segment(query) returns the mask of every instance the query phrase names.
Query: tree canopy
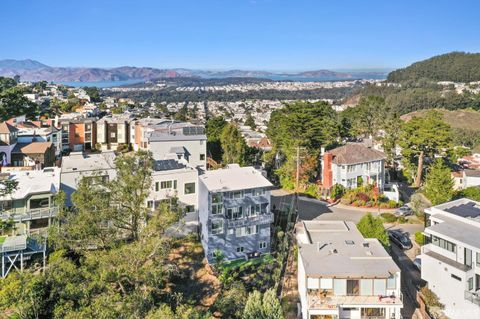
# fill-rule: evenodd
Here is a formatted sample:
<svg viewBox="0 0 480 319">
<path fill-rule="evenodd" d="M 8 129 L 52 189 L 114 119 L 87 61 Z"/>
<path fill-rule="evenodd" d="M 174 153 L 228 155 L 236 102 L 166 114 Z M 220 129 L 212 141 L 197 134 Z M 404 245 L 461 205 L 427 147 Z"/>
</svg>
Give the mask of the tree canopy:
<svg viewBox="0 0 480 319">
<path fill-rule="evenodd" d="M 451 172 L 450 168 L 445 165 L 443 159 L 439 158 L 440 159 L 435 160 L 434 164 L 430 166 L 428 173 L 426 177 L 425 188 L 425 195 L 430 201 L 434 205 L 438 205 L 449 201 L 453 198 L 454 192 L 453 188 L 454 184 L 453 180 L 451 176 Z"/>
</svg>

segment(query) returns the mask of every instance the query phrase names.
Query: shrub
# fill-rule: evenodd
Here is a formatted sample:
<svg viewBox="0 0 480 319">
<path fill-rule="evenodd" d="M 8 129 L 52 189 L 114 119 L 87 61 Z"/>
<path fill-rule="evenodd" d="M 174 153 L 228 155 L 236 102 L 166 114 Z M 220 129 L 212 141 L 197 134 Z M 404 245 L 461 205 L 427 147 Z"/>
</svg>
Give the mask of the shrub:
<svg viewBox="0 0 480 319">
<path fill-rule="evenodd" d="M 418 232 L 415 232 L 414 236 L 415 238 L 415 242 L 420 245 L 424 245 L 424 236 L 422 232 L 421 231 L 416 231 Z"/>
<path fill-rule="evenodd" d="M 390 246 L 389 238 L 387 232 L 384 228 L 382 218 L 378 217 L 374 217 L 370 212 L 361 218 L 361 219 L 357 225 L 358 229 L 365 238 L 376 238 L 386 247 Z"/>
<path fill-rule="evenodd" d="M 361 192 L 356 195 L 356 199 L 359 200 L 366 202 L 370 200 L 369 194 L 368 196 L 366 193 Z"/>
<path fill-rule="evenodd" d="M 384 221 L 388 223 L 392 223 L 396 222 L 398 218 L 393 214 L 391 213 L 383 213 L 379 215 L 382 217 Z"/>
<path fill-rule="evenodd" d="M 393 208 L 397 207 L 398 203 L 393 200 L 389 200 L 388 203 L 388 208 Z"/>
<path fill-rule="evenodd" d="M 438 296 L 431 290 L 427 287 L 426 286 L 422 288 L 421 288 L 420 292 L 422 296 L 422 298 L 427 306 L 428 307 L 437 307 L 441 309 L 444 309 L 444 305 L 440 302 Z"/>
<path fill-rule="evenodd" d="M 331 190 L 331 198 L 336 199 L 340 198 L 344 196 L 346 190 L 344 186 L 340 184 L 334 184 Z"/>
<path fill-rule="evenodd" d="M 402 224 L 407 223 L 407 219 L 403 216 L 400 216 L 397 220 L 398 223 Z"/>
</svg>

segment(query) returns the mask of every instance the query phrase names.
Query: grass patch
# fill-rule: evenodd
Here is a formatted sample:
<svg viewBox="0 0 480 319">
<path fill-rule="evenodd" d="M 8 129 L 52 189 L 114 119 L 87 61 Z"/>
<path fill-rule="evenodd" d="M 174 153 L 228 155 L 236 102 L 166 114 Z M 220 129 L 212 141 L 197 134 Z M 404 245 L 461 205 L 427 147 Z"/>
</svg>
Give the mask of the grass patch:
<svg viewBox="0 0 480 319">
<path fill-rule="evenodd" d="M 1 245 L 5 242 L 6 238 L 6 236 L 0 236 L 0 245 Z"/>
<path fill-rule="evenodd" d="M 248 260 L 240 259 L 232 261 L 222 263 L 219 268 L 222 272 L 224 270 L 231 271 L 239 270 L 241 271 L 249 267 L 260 264 L 272 262 L 275 258 L 270 254 L 266 254 L 256 258 L 255 258 Z"/>
</svg>

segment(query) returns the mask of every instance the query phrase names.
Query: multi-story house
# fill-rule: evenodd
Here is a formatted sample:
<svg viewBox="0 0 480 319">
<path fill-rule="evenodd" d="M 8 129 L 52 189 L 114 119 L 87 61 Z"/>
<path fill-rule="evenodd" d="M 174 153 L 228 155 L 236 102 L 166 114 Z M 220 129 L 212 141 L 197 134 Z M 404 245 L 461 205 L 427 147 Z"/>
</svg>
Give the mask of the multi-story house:
<svg viewBox="0 0 480 319">
<path fill-rule="evenodd" d="M 342 184 L 346 189 L 351 189 L 366 184 L 376 184 L 380 191 L 383 191 L 385 184 L 385 155 L 381 152 L 360 144 L 355 144 L 351 143 L 328 151 L 323 154 L 322 163 L 322 184 L 324 189 L 329 189 L 336 184 Z"/>
<path fill-rule="evenodd" d="M 115 160 L 115 154 L 112 150 L 100 153 L 92 153 L 88 154 L 81 152 L 73 152 L 68 156 L 64 156 L 62 159 L 61 172 L 61 190 L 66 194 L 66 206 L 72 206 L 71 196 L 78 187 L 80 180 L 84 177 L 90 177 L 95 176 L 103 179 L 106 181 L 116 179 Z"/>
<path fill-rule="evenodd" d="M 130 121 L 132 120 L 130 116 L 120 115 L 115 115 L 102 118 L 96 122 L 96 135 L 97 143 L 101 145 L 101 149 L 104 150 L 111 149 L 115 150 L 120 145 L 129 145 L 130 141 Z"/>
<path fill-rule="evenodd" d="M 201 172 L 206 171 L 207 158 L 206 157 L 206 142 L 205 127 L 184 122 L 177 122 L 169 120 L 153 119 L 143 119 L 135 122 L 134 137 L 134 150 L 142 149 L 151 151 L 155 160 L 162 160 L 174 153 L 179 160 L 184 160 Z"/>
<path fill-rule="evenodd" d="M 28 235 L 33 233 L 37 233 L 50 225 L 51 221 L 58 213 L 58 208 L 55 203 L 54 197 L 60 188 L 60 169 L 55 167 L 51 167 L 40 170 L 12 171 L 0 174 L 0 179 L 7 180 L 13 180 L 18 183 L 17 188 L 11 193 L 0 197 L 1 219 L 5 221 L 11 219 L 15 222 L 14 233 L 17 235 Z"/>
<path fill-rule="evenodd" d="M 254 257 L 270 252 L 271 225 L 274 221 L 270 206 L 270 189 L 272 185 L 259 171 L 252 167 L 240 167 L 235 164 L 230 164 L 227 168 L 209 171 L 199 177 L 199 220 L 201 232 L 201 241 L 207 258 L 210 263 L 214 261 L 217 253 L 221 253 L 226 260 L 231 260 Z"/>
<path fill-rule="evenodd" d="M 29 143 L 17 143 L 11 153 L 11 162 L 12 166 L 21 167 L 33 167 L 36 169 L 41 169 L 45 167 L 50 167 L 55 165 L 55 148 L 52 142 L 33 142 Z"/>
<path fill-rule="evenodd" d="M 0 125 L 0 165 L 5 166 L 11 163 L 11 153 L 17 143 L 18 135 L 18 129 L 11 125 L 5 122 L 1 122 Z"/>
<path fill-rule="evenodd" d="M 160 160 L 155 161 L 152 176 L 152 182 L 151 191 L 147 200 L 147 206 L 156 209 L 161 202 L 176 197 L 180 205 L 183 206 L 186 213 L 196 213 L 198 208 L 198 170 L 189 165 L 185 160 L 179 160 L 175 158 Z"/>
<path fill-rule="evenodd" d="M 403 305 L 403 299 L 401 291 L 401 271 L 377 239 L 364 238 L 353 222 L 337 221 L 306 221 L 297 225 L 298 258 L 298 288 L 301 304 L 302 319 L 358 319 L 401 319 L 401 309 Z"/>
<path fill-rule="evenodd" d="M 73 115 L 71 116 L 59 118 L 56 126 L 61 127 L 62 131 L 62 150 L 78 151 L 89 150 L 95 147 L 96 143 L 96 118 L 90 118 L 79 115 Z"/>
<path fill-rule="evenodd" d="M 439 298 L 445 306 L 444 312 L 450 318 L 480 318 L 480 202 L 478 202 L 463 198 L 432 207 L 425 210 L 426 218 L 426 227 L 424 231 L 426 244 L 422 246 L 421 265 L 421 277 L 428 282 L 428 286 Z"/>
</svg>

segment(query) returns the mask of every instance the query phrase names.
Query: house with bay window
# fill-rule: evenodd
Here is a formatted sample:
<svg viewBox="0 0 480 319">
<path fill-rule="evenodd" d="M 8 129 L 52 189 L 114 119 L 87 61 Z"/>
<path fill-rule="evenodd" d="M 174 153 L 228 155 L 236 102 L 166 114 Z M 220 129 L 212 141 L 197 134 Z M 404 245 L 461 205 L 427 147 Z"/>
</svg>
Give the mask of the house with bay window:
<svg viewBox="0 0 480 319">
<path fill-rule="evenodd" d="M 302 319 L 345 319 L 349 318 L 368 319 L 397 319 L 402 318 L 400 312 L 403 306 L 403 299 L 401 291 L 401 273 L 399 268 L 377 239 L 363 237 L 353 222 L 337 221 L 304 221 L 296 226 L 298 249 L 298 288 L 301 304 Z"/>
<path fill-rule="evenodd" d="M 236 164 L 231 164 L 223 169 L 208 171 L 199 177 L 199 219 L 201 235 L 201 240 L 207 259 L 210 263 L 214 261 L 216 254 L 222 254 L 225 260 L 231 260 L 256 257 L 270 252 L 271 225 L 273 221 L 273 215 L 270 204 L 270 189 L 272 185 L 259 171 L 252 167 L 241 167 Z"/>
<path fill-rule="evenodd" d="M 439 298 L 445 306 L 444 312 L 450 318 L 480 318 L 480 203 L 466 198 L 462 198 L 425 209 L 425 244 L 422 248 L 421 261 L 421 278 L 428 282 L 428 286 Z"/>
</svg>

